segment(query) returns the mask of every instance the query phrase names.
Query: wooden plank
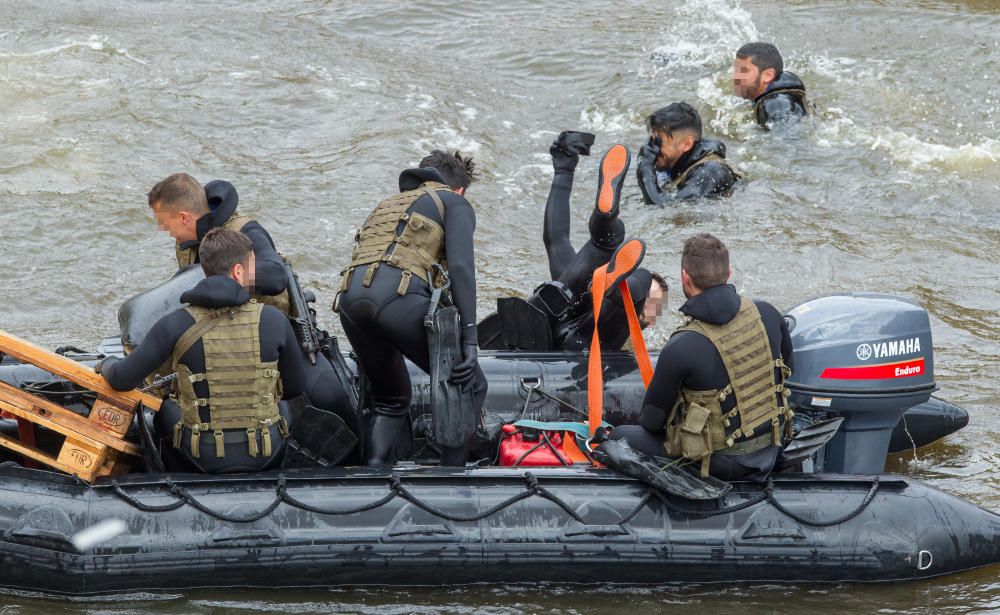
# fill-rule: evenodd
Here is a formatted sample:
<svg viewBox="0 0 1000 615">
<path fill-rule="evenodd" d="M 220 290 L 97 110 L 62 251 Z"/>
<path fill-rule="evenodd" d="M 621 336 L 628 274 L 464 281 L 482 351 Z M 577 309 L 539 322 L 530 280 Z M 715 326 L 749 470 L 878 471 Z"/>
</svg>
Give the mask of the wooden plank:
<svg viewBox="0 0 1000 615">
<path fill-rule="evenodd" d="M 76 469 L 62 464 L 57 459 L 38 449 L 24 444 L 0 433 L 0 446 L 1 446 L 21 455 L 32 459 L 42 464 L 70 474 L 77 474 Z"/>
<path fill-rule="evenodd" d="M 159 410 L 162 400 L 154 396 L 136 391 L 119 392 L 112 389 L 105 379 L 90 368 L 68 358 L 45 349 L 32 343 L 0 330 L 0 351 L 13 357 L 22 362 L 31 364 L 104 396 L 111 403 L 120 407 L 141 403 L 153 410 Z"/>
<path fill-rule="evenodd" d="M 109 403 L 100 396 L 94 403 L 88 418 L 90 422 L 95 423 L 104 429 L 120 436 L 124 436 L 130 428 L 134 414 L 130 409 L 121 409 Z"/>
<path fill-rule="evenodd" d="M 64 443 L 56 460 L 61 466 L 71 468 L 71 473 L 75 474 L 84 480 L 91 481 L 96 477 L 103 466 L 108 452 L 108 447 L 99 444 L 95 446 L 85 442 L 72 439 L 68 437 Z"/>
<path fill-rule="evenodd" d="M 20 417 L 69 437 L 88 438 L 96 442 L 128 454 L 140 456 L 142 451 L 136 445 L 126 442 L 114 433 L 107 431 L 97 424 L 73 412 L 46 400 L 38 398 L 0 381 L 0 408 Z"/>
</svg>

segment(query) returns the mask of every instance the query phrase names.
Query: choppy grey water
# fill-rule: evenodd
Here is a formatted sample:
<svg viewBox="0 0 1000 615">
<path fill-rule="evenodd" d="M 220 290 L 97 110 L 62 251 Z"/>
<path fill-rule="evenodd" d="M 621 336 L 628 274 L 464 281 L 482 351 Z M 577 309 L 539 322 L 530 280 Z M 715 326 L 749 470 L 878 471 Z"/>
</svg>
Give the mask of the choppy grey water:
<svg viewBox="0 0 1000 615">
<path fill-rule="evenodd" d="M 184 169 L 203 181 L 223 177 L 238 186 L 243 210 L 259 218 L 325 306 L 330 304 L 356 228 L 376 201 L 395 190 L 397 173 L 434 146 L 461 150 L 477 157 L 484 177 L 468 194 L 478 210 L 479 307 L 485 312 L 497 296 L 526 291 L 546 275 L 540 216 L 552 173 L 546 149 L 559 130 L 578 128 L 596 133 L 598 150 L 620 140 L 636 151 L 644 138 L 643 117 L 668 101 L 685 100 L 700 108 L 709 134 L 722 138 L 747 180 L 730 200 L 645 209 L 633 181 L 625 189 L 624 216 L 630 231 L 649 242 L 648 263 L 676 284 L 681 241 L 704 230 L 722 236 L 732 250 L 738 288 L 784 308 L 829 291 L 874 290 L 912 297 L 931 312 L 940 395 L 970 410 L 971 426 L 932 447 L 892 459 L 889 467 L 989 508 L 1000 510 L 1000 378 L 1000 215 L 997 210 L 1000 181 L 1000 2 L 993 0 L 764 2 L 758 0 L 479 2 L 415 1 L 127 2 L 2 0 L 0 15 L 0 327 L 45 345 L 91 345 L 113 331 L 119 303 L 172 272 L 171 238 L 155 231 L 143 194 L 161 177 Z M 885 587 L 862 586 L 594 588 L 501 586 L 447 589 L 205 593 L 60 602 L 21 596 L 0 597 L 0 613 L 366 613 L 706 611 L 921 612 L 1000 611 L 1000 582 L 994 569 L 922 583 Z M 748 107 L 730 94 L 728 75 L 733 49 L 752 39 L 772 39 L 809 88 L 818 116 L 786 134 L 764 134 L 751 125 Z M 576 175 L 575 234 L 581 243 L 596 181 L 596 156 L 581 163 Z M 661 344 L 677 318 L 668 318 L 649 341 Z M 668 305 L 673 312 L 682 301 L 672 293 Z"/>
</svg>

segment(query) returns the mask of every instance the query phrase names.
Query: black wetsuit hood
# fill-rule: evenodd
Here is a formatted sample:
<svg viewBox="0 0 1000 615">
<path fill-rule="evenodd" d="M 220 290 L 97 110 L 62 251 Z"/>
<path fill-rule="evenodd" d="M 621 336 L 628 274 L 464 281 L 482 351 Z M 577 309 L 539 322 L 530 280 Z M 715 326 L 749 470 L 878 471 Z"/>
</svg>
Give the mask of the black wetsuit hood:
<svg viewBox="0 0 1000 615">
<path fill-rule="evenodd" d="M 762 94 L 754 98 L 753 101 L 755 104 L 762 99 L 783 90 L 792 89 L 800 89 L 805 91 L 805 85 L 799 77 L 790 71 L 783 71 L 782 75 L 768 86 L 767 90 Z"/>
<path fill-rule="evenodd" d="M 670 174 L 672 178 L 676 178 L 692 165 L 709 155 L 714 154 L 722 158 L 726 158 L 726 147 L 723 142 L 715 139 L 703 138 L 696 142 L 692 149 L 685 153 L 670 170 Z"/>
<path fill-rule="evenodd" d="M 230 182 L 222 180 L 213 180 L 204 186 L 210 210 L 196 221 L 196 233 L 197 239 L 181 243 L 180 248 L 185 249 L 197 247 L 206 234 L 213 228 L 223 225 L 236 211 L 238 204 L 238 194 L 234 186 Z"/>
<path fill-rule="evenodd" d="M 680 310 L 683 314 L 712 325 L 722 325 L 731 321 L 738 313 L 741 303 L 741 299 L 734 286 L 730 284 L 723 284 L 704 290 L 699 294 L 690 298 L 681 306 Z"/>
<path fill-rule="evenodd" d="M 400 192 L 405 192 L 419 188 L 423 183 L 430 182 L 437 182 L 448 185 L 448 183 L 436 168 L 427 167 L 429 168 L 412 168 L 402 171 L 399 178 L 399 188 Z"/>
<path fill-rule="evenodd" d="M 180 301 L 191 305 L 213 309 L 243 305 L 251 299 L 247 290 L 230 277 L 221 275 L 214 275 L 201 280 L 195 287 L 181 295 Z"/>
</svg>

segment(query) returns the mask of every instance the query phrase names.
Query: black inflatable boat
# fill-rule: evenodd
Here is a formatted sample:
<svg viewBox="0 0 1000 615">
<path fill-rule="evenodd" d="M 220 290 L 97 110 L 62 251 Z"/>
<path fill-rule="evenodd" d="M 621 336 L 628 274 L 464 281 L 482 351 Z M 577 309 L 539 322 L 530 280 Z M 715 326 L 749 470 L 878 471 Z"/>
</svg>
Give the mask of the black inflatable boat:
<svg viewBox="0 0 1000 615">
<path fill-rule="evenodd" d="M 817 299 L 788 312 L 797 354 L 792 397 L 800 428 L 834 417 L 844 419 L 835 437 L 793 473 L 775 473 L 767 484 L 737 483 L 721 497 L 705 500 L 682 499 L 612 470 L 583 465 L 564 467 L 497 467 L 488 452 L 464 470 L 431 466 L 425 382 L 417 382 L 409 451 L 413 459 L 390 469 L 325 467 L 289 469 L 254 475 L 218 476 L 138 473 L 102 479 L 92 486 L 53 472 L 0 463 L 0 587 L 73 595 L 205 587 L 329 587 L 351 585 L 460 584 L 474 582 L 539 582 L 628 583 L 767 581 L 885 582 L 921 579 L 1000 563 L 1000 516 L 908 478 L 881 474 L 894 428 L 913 408 L 949 407 L 929 397 L 935 389 L 929 323 L 925 312 L 911 303 L 887 296 L 846 295 Z M 579 418 L 586 389 L 586 362 L 576 354 L 485 353 L 492 389 L 483 429 L 488 445 L 492 427 L 519 419 L 552 420 Z M 641 391 L 634 360 L 625 353 L 608 357 L 605 367 L 607 421 L 631 422 Z M 34 381 L 28 366 L 0 365 L 2 380 L 72 399 L 73 391 L 60 391 L 58 380 Z"/>
</svg>

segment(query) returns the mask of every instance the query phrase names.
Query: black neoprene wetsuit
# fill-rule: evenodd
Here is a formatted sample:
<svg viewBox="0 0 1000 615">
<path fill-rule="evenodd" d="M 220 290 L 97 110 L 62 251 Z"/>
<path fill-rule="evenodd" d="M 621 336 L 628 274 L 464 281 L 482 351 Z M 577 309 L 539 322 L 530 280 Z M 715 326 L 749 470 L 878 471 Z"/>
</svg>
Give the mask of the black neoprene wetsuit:
<svg viewBox="0 0 1000 615">
<path fill-rule="evenodd" d="M 770 84 L 765 92 L 753 100 L 755 108 L 755 119 L 761 126 L 766 128 L 776 123 L 783 122 L 807 115 L 807 110 L 804 105 L 802 95 L 789 90 L 800 90 L 805 91 L 805 86 L 799 77 L 789 71 L 783 71 L 782 76 Z"/>
<path fill-rule="evenodd" d="M 650 157 L 640 154 L 637 170 L 637 179 L 646 204 L 664 204 L 669 202 L 695 198 L 728 196 L 739 178 L 735 171 L 725 162 L 712 160 L 696 166 L 673 193 L 664 190 L 665 186 L 701 160 L 713 154 L 722 158 L 726 156 L 726 147 L 724 143 L 713 139 L 703 138 L 696 142 L 693 147 L 680 158 L 671 169 L 664 171 L 657 170 Z"/>
<path fill-rule="evenodd" d="M 581 302 L 567 325 L 560 326 L 554 339 L 558 350 L 589 350 L 593 327 L 593 306 L 589 293 L 590 283 L 595 269 L 608 263 L 615 249 L 625 240 L 625 228 L 616 208 L 611 215 L 602 215 L 595 210 L 589 221 L 590 239 L 579 251 L 575 250 L 570 240 L 570 202 L 574 173 L 566 170 L 556 170 L 545 207 L 543 239 L 547 254 L 551 278 L 564 284 Z M 603 350 L 620 350 L 630 336 L 621 290 L 616 288 L 603 302 L 598 331 Z M 636 311 L 641 313 L 652 283 L 652 274 L 641 267 L 626 278 Z"/>
<path fill-rule="evenodd" d="M 384 262 L 377 268 L 369 286 L 363 285 L 368 266 L 360 266 L 352 272 L 348 288 L 340 294 L 338 306 L 342 324 L 360 365 L 372 385 L 374 414 L 403 419 L 408 416 L 412 392 L 404 357 L 429 374 L 430 362 L 424 317 L 428 311 L 432 291 L 428 284 L 413 275 L 404 295 L 397 293 L 403 270 Z M 442 225 L 453 302 L 459 311 L 464 333 L 473 341 L 477 328 L 464 326 L 476 322 L 476 287 L 473 237 L 476 219 L 472 206 L 463 196 L 451 191 L 437 190 L 446 211 L 443 222 L 432 198 L 425 194 L 416 199 L 407 211 L 411 214 L 418 213 Z M 400 192 L 414 190 L 429 181 L 445 182 L 435 168 L 404 170 L 399 179 Z M 478 365 L 471 386 L 473 391 L 477 416 L 486 398 L 487 380 Z M 395 446 L 398 430 L 390 435 L 374 433 L 372 449 L 384 453 Z M 368 461 L 375 463 L 374 458 L 382 455 L 372 455 Z"/>
<path fill-rule="evenodd" d="M 196 321 L 185 309 L 179 309 L 159 320 L 132 353 L 119 360 L 106 359 L 102 366 L 101 374 L 115 390 L 128 390 L 141 386 L 145 378 L 171 357 L 178 340 Z M 278 361 L 284 400 L 302 394 L 306 383 L 304 358 L 287 317 L 278 308 L 263 306 L 259 328 L 260 362 Z M 190 432 L 185 428 L 180 452 L 197 470 L 214 473 L 256 471 L 264 469 L 279 459 L 284 440 L 277 425 L 270 427 L 273 453 L 270 457 L 249 457 L 246 430 L 225 430 L 225 457 L 216 457 L 214 435 L 210 432 L 201 433 L 200 458 L 194 459 L 190 454 Z M 224 276 L 210 276 L 181 296 L 181 302 L 211 309 L 243 305 L 251 299 L 249 293 L 231 278 Z M 180 409 L 175 403 L 166 402 L 156 418 L 157 433 L 162 437 L 171 437 L 175 424 L 181 420 Z M 181 356 L 180 363 L 196 374 L 205 372 L 204 345 L 199 339 Z M 197 397 L 210 399 L 211 392 L 206 381 L 192 383 Z M 210 422 L 210 401 L 208 406 L 198 409 L 203 423 Z M 259 440 L 257 450 L 263 450 Z"/>
<path fill-rule="evenodd" d="M 632 447 L 653 455 L 667 456 L 663 446 L 666 438 L 665 425 L 683 386 L 693 390 L 721 390 L 729 384 L 729 377 L 721 357 L 712 343 L 705 337 L 693 331 L 680 331 L 672 336 L 659 355 L 653 377 L 644 399 L 639 425 L 618 426 L 614 429 L 612 438 L 626 439 Z M 691 298 L 680 308 L 683 313 L 710 324 L 725 324 L 734 318 L 740 308 L 740 297 L 733 286 L 727 284 L 710 288 Z M 771 470 L 779 452 L 778 446 L 770 446 L 757 452 L 738 456 L 712 454 L 710 474 L 724 480 L 748 479 L 755 480 L 763 479 Z M 773 359 L 781 357 L 788 368 L 793 368 L 793 349 L 786 322 L 777 309 L 764 301 L 755 301 L 766 331 Z M 735 406 L 735 396 L 730 395 L 722 404 L 722 411 L 727 412 Z M 753 436 L 761 435 L 772 427 L 768 424 L 758 428 Z M 733 431 L 740 426 L 736 416 L 727 431 Z"/>
<path fill-rule="evenodd" d="M 306 358 L 303 350 L 303 362 L 306 395 L 313 406 L 338 414 L 353 431 L 357 433 L 357 416 L 349 395 L 338 378 L 329 360 L 321 353 L 317 353 L 315 365 Z M 250 220 L 239 230 L 251 240 L 256 262 L 253 291 L 257 295 L 278 295 L 287 289 L 288 282 L 282 258 L 277 252 L 272 238 L 256 220 Z M 223 225 L 237 211 L 238 195 L 234 186 L 227 181 L 215 180 L 204 185 L 211 212 L 197 219 L 197 240 L 180 244 L 182 248 L 196 247 L 207 232 L 213 228 Z"/>
</svg>

